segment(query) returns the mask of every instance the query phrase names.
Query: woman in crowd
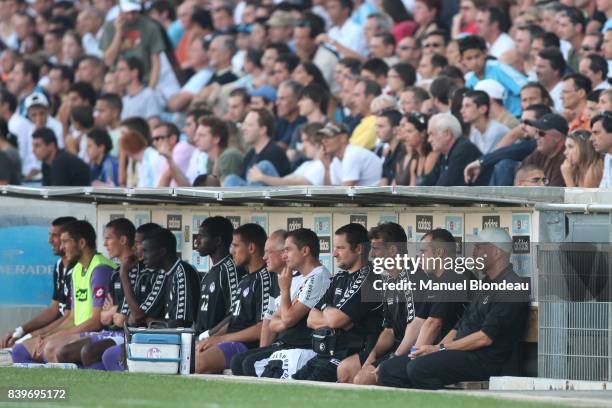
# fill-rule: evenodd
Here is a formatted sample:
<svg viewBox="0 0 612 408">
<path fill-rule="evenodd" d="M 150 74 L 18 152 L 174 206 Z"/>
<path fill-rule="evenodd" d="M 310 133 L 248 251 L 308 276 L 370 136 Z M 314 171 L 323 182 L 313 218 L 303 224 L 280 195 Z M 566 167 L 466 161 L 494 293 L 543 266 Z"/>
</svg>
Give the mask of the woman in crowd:
<svg viewBox="0 0 612 408">
<path fill-rule="evenodd" d="M 124 158 L 120 156 L 120 165 L 122 168 L 125 162 L 125 170 L 120 169 L 120 179 L 126 187 L 156 187 L 161 176 L 158 171 L 161 158 L 159 154 L 154 148 L 150 146 L 150 135 L 148 126 L 145 121 L 140 118 L 128 118 L 122 122 L 121 131 L 121 135 L 119 141 L 120 151 L 124 154 Z"/>
<path fill-rule="evenodd" d="M 439 154 L 432 151 L 431 147 L 427 141 L 427 135 L 428 117 L 421 113 L 417 112 L 410 112 L 403 117 L 400 123 L 401 128 L 400 135 L 405 148 L 403 158 L 401 154 L 398 160 L 395 182 L 396 185 L 408 185 L 413 186 L 432 185 L 437 178 L 434 173 L 434 170 Z"/>
<path fill-rule="evenodd" d="M 62 64 L 71 66 L 80 58 L 84 55 L 84 49 L 83 51 L 81 36 L 75 31 L 70 30 L 66 32 L 63 37 L 62 42 Z"/>
<path fill-rule="evenodd" d="M 416 73 L 414 67 L 407 63 L 397 63 L 389 71 L 387 77 L 388 84 L 386 93 L 398 97 L 403 90 L 408 87 L 413 86 L 416 80 Z"/>
<path fill-rule="evenodd" d="M 590 131 L 580 129 L 569 134 L 565 141 L 565 160 L 561 166 L 561 171 L 566 187 L 574 187 L 595 188 L 599 186 L 603 173 L 603 159 L 594 149 L 590 140 Z"/>
<path fill-rule="evenodd" d="M 292 79 L 298 82 L 303 86 L 306 86 L 312 84 L 316 84 L 322 87 L 329 92 L 329 86 L 320 70 L 314 63 L 308 62 L 301 62 L 295 69 L 292 74 Z"/>
<path fill-rule="evenodd" d="M 441 29 L 436 21 L 440 12 L 442 3 L 441 0 L 416 0 L 414 11 L 414 20 L 417 24 L 419 26 L 413 36 L 418 39 L 422 40 L 425 34 Z"/>
</svg>

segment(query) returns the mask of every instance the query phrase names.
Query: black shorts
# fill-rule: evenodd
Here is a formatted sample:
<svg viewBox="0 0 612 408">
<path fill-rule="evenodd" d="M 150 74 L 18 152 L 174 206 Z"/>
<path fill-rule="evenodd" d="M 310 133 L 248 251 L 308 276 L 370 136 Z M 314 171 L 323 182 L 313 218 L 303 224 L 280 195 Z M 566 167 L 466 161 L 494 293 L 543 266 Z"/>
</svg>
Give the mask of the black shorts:
<svg viewBox="0 0 612 408">
<path fill-rule="evenodd" d="M 340 360 L 336 358 L 320 356 L 317 356 L 312 359 L 292 376 L 293 379 L 298 380 L 320 381 L 327 382 L 337 382 L 337 369 L 340 363 Z"/>
</svg>

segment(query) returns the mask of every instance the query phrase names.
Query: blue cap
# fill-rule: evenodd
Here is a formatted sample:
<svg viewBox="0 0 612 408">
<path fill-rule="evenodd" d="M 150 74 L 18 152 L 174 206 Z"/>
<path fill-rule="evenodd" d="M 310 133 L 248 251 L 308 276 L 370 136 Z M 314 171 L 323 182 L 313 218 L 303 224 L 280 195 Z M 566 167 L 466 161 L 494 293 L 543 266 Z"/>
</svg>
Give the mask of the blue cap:
<svg viewBox="0 0 612 408">
<path fill-rule="evenodd" d="M 254 90 L 249 93 L 251 97 L 261 97 L 265 98 L 268 102 L 275 102 L 276 100 L 276 91 L 273 87 L 266 85 L 264 85 L 255 90 Z"/>
</svg>

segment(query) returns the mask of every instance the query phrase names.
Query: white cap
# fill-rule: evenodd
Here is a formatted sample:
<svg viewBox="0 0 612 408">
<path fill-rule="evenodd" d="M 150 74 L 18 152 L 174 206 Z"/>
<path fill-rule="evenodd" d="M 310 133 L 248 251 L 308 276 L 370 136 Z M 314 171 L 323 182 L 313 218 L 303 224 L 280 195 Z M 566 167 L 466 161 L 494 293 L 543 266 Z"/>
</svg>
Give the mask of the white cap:
<svg viewBox="0 0 612 408">
<path fill-rule="evenodd" d="M 44 94 L 40 93 L 33 93 L 26 97 L 25 102 L 25 106 L 26 112 L 30 107 L 34 106 L 38 106 L 49 107 L 49 103 L 47 99 Z"/>
<path fill-rule="evenodd" d="M 485 79 L 480 81 L 475 85 L 474 90 L 483 91 L 487 93 L 491 99 L 503 100 L 506 92 L 503 86 L 498 81 L 491 79 Z"/>
<path fill-rule="evenodd" d="M 505 252 L 511 254 L 513 246 L 512 239 L 509 234 L 505 229 L 499 228 L 486 228 L 481 231 L 479 235 L 468 235 L 466 241 L 473 243 L 487 243 L 495 246 Z"/>
<path fill-rule="evenodd" d="M 142 7 L 140 1 L 138 0 L 120 0 L 120 8 L 121 12 L 141 11 Z"/>
</svg>

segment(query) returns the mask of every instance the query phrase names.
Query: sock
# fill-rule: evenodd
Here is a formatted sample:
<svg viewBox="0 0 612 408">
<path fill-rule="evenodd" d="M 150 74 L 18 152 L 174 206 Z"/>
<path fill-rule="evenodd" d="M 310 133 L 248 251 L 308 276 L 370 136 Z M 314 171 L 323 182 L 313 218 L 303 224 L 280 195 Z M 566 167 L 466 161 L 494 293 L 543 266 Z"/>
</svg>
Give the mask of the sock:
<svg viewBox="0 0 612 408">
<path fill-rule="evenodd" d="M 12 352 L 12 357 L 13 363 L 37 363 L 37 361 L 33 360 L 31 356 L 25 347 L 21 344 L 18 344 L 13 347 Z"/>
<path fill-rule="evenodd" d="M 98 370 L 105 370 L 105 366 L 104 366 L 103 362 L 100 361 L 87 366 L 82 367 L 85 369 Z"/>
<path fill-rule="evenodd" d="M 102 360 L 104 366 L 107 371 L 125 371 L 125 369 L 120 363 L 123 345 L 118 345 L 112 347 L 108 349 L 103 353 Z"/>
</svg>

